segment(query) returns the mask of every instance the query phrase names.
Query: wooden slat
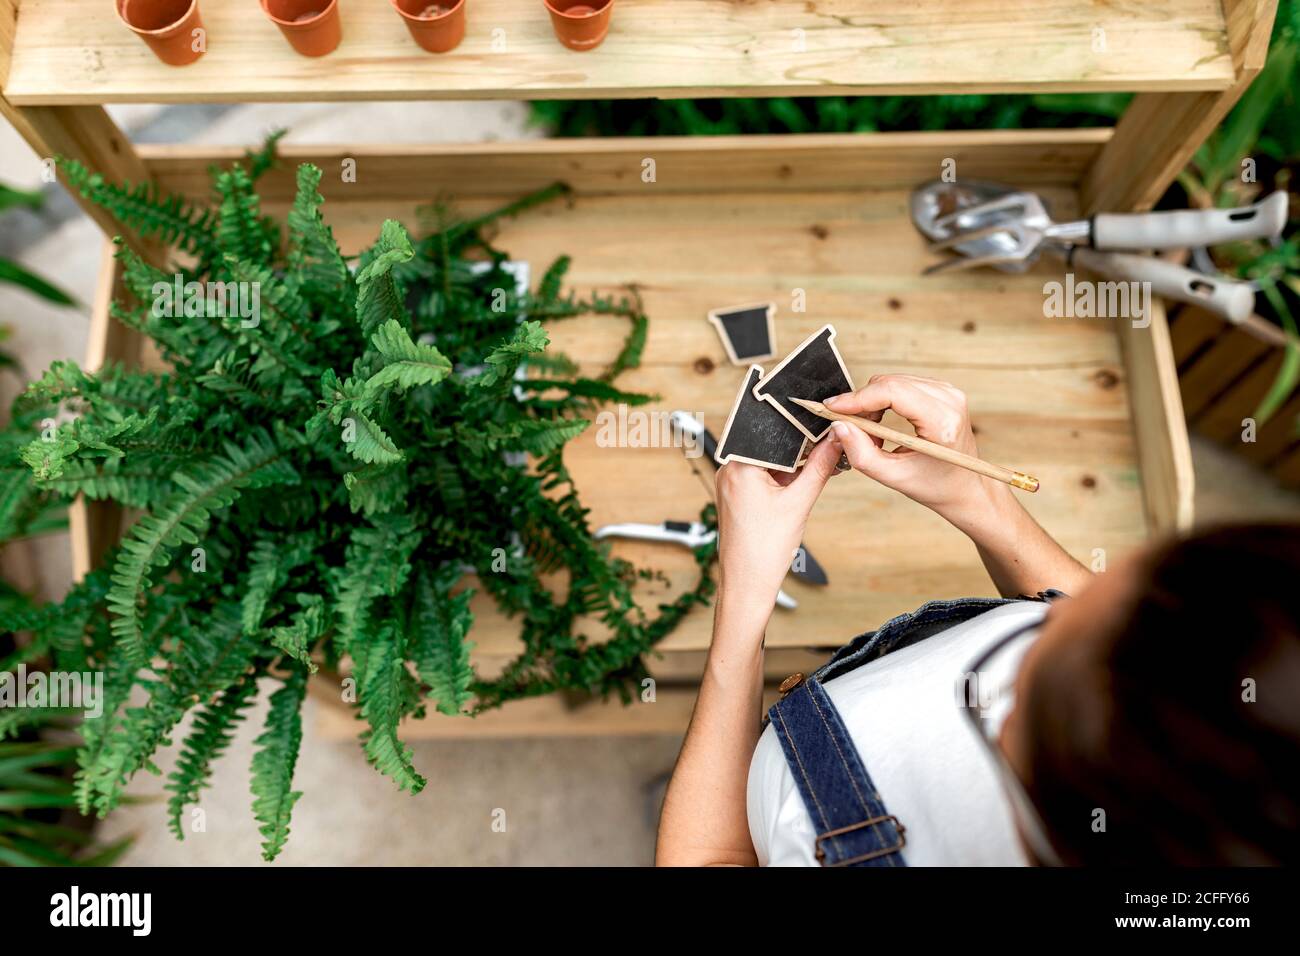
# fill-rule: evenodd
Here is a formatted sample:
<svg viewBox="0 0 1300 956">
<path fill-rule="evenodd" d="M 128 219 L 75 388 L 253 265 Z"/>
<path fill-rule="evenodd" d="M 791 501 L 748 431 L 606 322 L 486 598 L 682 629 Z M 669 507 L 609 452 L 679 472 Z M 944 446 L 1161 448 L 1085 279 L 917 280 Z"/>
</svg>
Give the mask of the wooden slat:
<svg viewBox="0 0 1300 956">
<path fill-rule="evenodd" d="M 1162 301 L 1154 300 L 1151 309 L 1151 322 L 1147 328 L 1136 328 L 1131 321 L 1116 322 L 1129 376 L 1130 398 L 1140 466 L 1140 476 L 1148 525 L 1154 533 L 1174 533 L 1189 530 L 1194 518 L 1194 474 L 1189 441 L 1184 418 L 1177 371 L 1173 358 L 1169 330 Z"/>
<path fill-rule="evenodd" d="M 377 2 L 342 2 L 343 42 L 337 51 L 320 59 L 296 56 L 257 7 L 233 0 L 210 0 L 201 8 L 208 35 L 208 53 L 185 68 L 166 68 L 110 14 L 87 16 L 82 0 L 23 0 L 10 87 L 16 104 L 407 99 L 672 97 L 1046 91 L 1224 89 L 1234 80 L 1224 15 L 1217 0 L 1019 0 L 816 0 L 766 0 L 754 4 L 723 0 L 619 0 L 607 41 L 593 52 L 573 53 L 556 43 L 543 4 L 516 0 L 471 0 L 465 41 L 452 53 L 431 56 L 416 48 L 391 6 Z"/>
<path fill-rule="evenodd" d="M 1272 472 L 1285 487 L 1300 487 L 1300 445 L 1289 451 L 1282 459 L 1273 466 Z"/>
<path fill-rule="evenodd" d="M 1206 408 L 1193 424 L 1196 431 L 1217 442 L 1236 444 L 1242 444 L 1243 420 L 1252 415 L 1273 384 L 1282 365 L 1284 350 L 1277 348 L 1267 353 L 1266 358 Z"/>
<path fill-rule="evenodd" d="M 145 183 L 149 175 L 130 141 L 101 106 L 56 106 L 52 107 L 28 107 L 20 110 L 21 124 L 17 127 L 40 155 L 61 160 L 75 160 L 112 182 Z M 109 211 L 84 199 L 76 190 L 69 187 L 69 192 L 90 218 L 98 224 L 109 237 L 122 236 L 147 262 L 162 263 L 164 250 L 158 243 L 139 238 Z M 64 172 L 60 166 L 55 166 L 61 177 Z"/>
<path fill-rule="evenodd" d="M 1263 427 L 1258 430 L 1255 442 L 1242 444 L 1241 452 L 1245 457 L 1261 466 L 1267 466 L 1279 460 L 1291 446 L 1300 444 L 1300 389 L 1286 402 Z"/>
<path fill-rule="evenodd" d="M 1171 320 L 1171 336 L 1173 356 L 1178 369 L 1182 369 L 1199 350 L 1227 331 L 1229 327 L 1223 319 L 1195 306 L 1183 305 Z"/>
<path fill-rule="evenodd" d="M 92 302 L 91 319 L 83 368 L 92 373 L 111 360 L 133 366 L 138 361 L 141 341 L 140 335 L 110 317 L 110 303 L 125 296 L 111 241 L 104 243 L 103 258 Z M 79 581 L 97 565 L 105 552 L 115 543 L 122 530 L 122 509 L 114 503 L 103 501 L 89 502 L 79 494 L 68 508 L 74 578 Z"/>
<path fill-rule="evenodd" d="M 1006 178 L 1012 169 L 1017 185 L 1040 187 L 1074 185 L 1111 135 L 1107 129 L 858 134 L 565 139 L 496 144 L 420 146 L 281 146 L 282 165 L 259 181 L 259 193 L 268 201 L 290 201 L 295 191 L 295 169 L 300 162 L 312 162 L 326 171 L 320 188 L 326 199 L 359 202 L 440 196 L 518 195 L 564 180 L 580 195 L 630 193 L 651 197 L 663 192 L 794 191 L 910 187 L 936 177 L 945 159 L 952 159 L 963 178 Z M 241 148 L 141 145 L 138 152 L 160 189 L 203 200 L 211 194 L 204 162 L 233 162 L 244 154 Z M 355 163 L 356 181 L 343 182 L 340 172 L 344 159 Z M 655 160 L 654 182 L 645 182 L 642 175 L 646 158 Z"/>
<path fill-rule="evenodd" d="M 558 695 L 521 700 L 474 718 L 446 716 L 432 711 L 423 720 L 404 719 L 398 732 L 401 740 L 480 739 L 555 737 L 683 735 L 687 729 L 698 689 L 690 686 L 657 687 L 654 702 L 636 702 L 626 706 L 618 700 L 577 702 Z M 355 739 L 365 725 L 357 721 L 357 710 L 340 699 L 337 689 L 314 678 L 311 685 L 314 695 L 327 705 L 319 708 L 312 732 L 321 739 L 338 741 Z M 777 696 L 770 690 L 768 703 Z"/>
<path fill-rule="evenodd" d="M 1228 329 L 1188 367 L 1184 369 L 1180 379 L 1185 411 L 1189 420 L 1193 421 L 1214 402 L 1216 397 L 1269 351 L 1268 344 L 1234 326 Z"/>
<path fill-rule="evenodd" d="M 1148 209 L 1155 204 L 1202 143 L 1230 111 L 1263 67 L 1278 0 L 1223 0 L 1227 19 L 1226 43 L 1234 66 L 1235 80 L 1226 88 L 1217 92 L 1142 92 L 1134 98 L 1117 125 L 1115 135 L 1086 175 L 1080 186 L 1081 206 L 1086 213 Z"/>
</svg>

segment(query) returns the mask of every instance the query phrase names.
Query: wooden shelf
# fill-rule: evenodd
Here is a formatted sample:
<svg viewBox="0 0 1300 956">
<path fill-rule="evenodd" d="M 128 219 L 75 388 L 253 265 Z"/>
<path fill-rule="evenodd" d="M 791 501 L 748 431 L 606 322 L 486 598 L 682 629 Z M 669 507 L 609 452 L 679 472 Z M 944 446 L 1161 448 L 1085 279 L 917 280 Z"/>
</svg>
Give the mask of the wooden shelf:
<svg viewBox="0 0 1300 956">
<path fill-rule="evenodd" d="M 296 56 L 253 0 L 202 0 L 209 50 L 196 64 L 180 68 L 163 66 L 106 8 L 106 0 L 21 0 L 11 67 L 3 95 L 15 106 L 149 102 L 308 101 L 414 99 L 660 97 L 1053 91 L 1219 91 L 1232 86 L 1234 69 L 1220 0 L 618 0 L 610 36 L 595 52 L 571 53 L 555 41 L 541 0 L 469 0 L 467 36 L 459 48 L 450 54 L 427 55 L 414 44 L 389 4 L 380 0 L 341 0 L 344 38 L 339 50 L 318 60 Z M 1094 41 L 1096 30 L 1104 31 L 1104 46 Z"/>
<path fill-rule="evenodd" d="M 1144 334 L 1126 346 L 1124 326 L 1097 319 L 1048 319 L 1043 315 L 1043 283 L 1061 272 L 1046 262 L 1019 276 L 988 271 L 921 276 L 931 257 L 907 217 L 909 191 L 953 155 L 965 174 L 1034 185 L 1061 218 L 1076 213 L 1078 176 L 1104 144 L 1107 131 L 1009 132 L 667 139 L 660 142 L 658 183 L 645 185 L 637 175 L 644 150 L 619 140 L 553 141 L 524 150 L 516 144 L 372 148 L 357 158 L 357 183 L 326 175 L 324 211 L 342 245 L 352 253 L 373 242 L 384 217 L 417 225 L 416 210 L 445 192 L 470 216 L 560 178 L 574 184 L 575 196 L 501 223 L 498 246 L 540 271 L 562 252 L 574 255 L 567 285 L 580 292 L 637 284 L 651 322 L 642 365 L 619 380 L 621 387 L 663 395 L 655 410 L 690 409 L 719 432 L 740 379 L 704 315 L 721 304 L 776 301 L 778 348 L 784 351 L 827 322 L 835 323 L 846 363 L 861 380 L 879 370 L 906 371 L 954 382 L 968 393 L 983 456 L 1023 467 L 1042 478 L 1042 492 L 1022 499 L 1033 514 L 1076 557 L 1090 562 L 1097 547 L 1119 556 L 1155 531 L 1182 526 L 1190 496 L 1190 466 L 1171 356 Z M 829 572 L 831 587 L 786 583 L 800 608 L 775 614 L 766 634 L 769 651 L 831 647 L 931 598 L 989 592 L 988 578 L 967 539 L 931 513 L 856 474 L 832 482 L 811 519 L 805 540 Z M 672 448 L 602 448 L 590 428 L 565 453 L 594 524 L 693 518 L 707 502 L 712 469 Z M 140 158 L 161 189 L 206 197 L 206 169 L 239 151 L 142 145 Z M 617 541 L 614 553 L 664 573 L 664 580 L 638 585 L 643 606 L 652 607 L 691 586 L 696 569 L 689 551 L 645 542 Z M 603 317 L 585 317 L 552 324 L 554 345 L 594 374 L 617 353 L 626 327 Z M 481 593 L 474 599 L 476 661 L 484 667 L 518 651 L 518 623 L 506 619 Z M 665 677 L 691 677 L 710 638 L 710 614 L 692 613 L 660 646 L 668 657 L 694 652 L 696 659 L 651 665 Z M 261 184 L 270 213 L 283 214 L 298 161 L 339 168 L 333 150 L 302 146 L 283 149 L 284 163 Z M 136 361 L 130 333 L 91 356 Z M 116 534 L 107 526 L 80 551 L 89 563 Z M 96 341 L 120 326 L 107 320 L 106 293 L 97 308 Z M 796 287 L 806 294 L 807 312 L 789 308 Z M 146 349 L 140 361 L 154 368 L 158 359 Z"/>
</svg>

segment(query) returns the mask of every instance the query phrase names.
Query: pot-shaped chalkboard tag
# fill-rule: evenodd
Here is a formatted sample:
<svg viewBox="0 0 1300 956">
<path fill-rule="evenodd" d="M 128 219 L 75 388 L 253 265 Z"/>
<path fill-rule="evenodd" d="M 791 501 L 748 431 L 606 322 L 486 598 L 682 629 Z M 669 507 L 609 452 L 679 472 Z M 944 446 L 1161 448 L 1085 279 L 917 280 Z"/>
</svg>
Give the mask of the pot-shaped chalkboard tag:
<svg viewBox="0 0 1300 956">
<path fill-rule="evenodd" d="M 766 361 L 776 355 L 776 346 L 774 320 L 776 309 L 775 303 L 767 302 L 713 310 L 708 313 L 708 319 L 717 331 L 729 359 L 733 364 L 740 365 Z"/>
</svg>

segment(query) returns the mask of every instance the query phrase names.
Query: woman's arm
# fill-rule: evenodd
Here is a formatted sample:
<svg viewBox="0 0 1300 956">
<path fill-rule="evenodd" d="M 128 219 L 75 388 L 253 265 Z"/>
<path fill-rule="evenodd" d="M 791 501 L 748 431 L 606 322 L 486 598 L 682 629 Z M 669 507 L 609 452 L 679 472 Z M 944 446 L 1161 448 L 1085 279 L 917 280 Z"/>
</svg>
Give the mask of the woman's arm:
<svg viewBox="0 0 1300 956">
<path fill-rule="evenodd" d="M 996 587 L 1003 596 L 1031 595 L 1051 587 L 1077 594 L 1092 575 L 1060 547 L 1029 515 L 1008 485 L 906 449 L 885 452 L 880 441 L 845 423 L 834 426 L 855 469 L 931 508 L 971 538 Z M 862 414 L 879 421 L 886 409 L 892 409 L 912 424 L 919 436 L 971 455 L 979 455 L 963 392 L 946 383 L 908 375 L 875 375 L 863 389 L 826 401 L 827 406 L 847 414 Z"/>
<path fill-rule="evenodd" d="M 665 797 L 655 858 L 658 865 L 755 865 L 757 861 L 749 835 L 746 808 L 748 769 L 760 732 L 763 683 L 763 635 L 779 589 L 802 538 L 810 509 L 835 470 L 843 450 L 835 439 L 820 442 L 802 471 L 794 476 L 774 474 L 754 466 L 730 462 L 717 475 L 720 581 L 711 643 L 695 710 Z"/>
</svg>

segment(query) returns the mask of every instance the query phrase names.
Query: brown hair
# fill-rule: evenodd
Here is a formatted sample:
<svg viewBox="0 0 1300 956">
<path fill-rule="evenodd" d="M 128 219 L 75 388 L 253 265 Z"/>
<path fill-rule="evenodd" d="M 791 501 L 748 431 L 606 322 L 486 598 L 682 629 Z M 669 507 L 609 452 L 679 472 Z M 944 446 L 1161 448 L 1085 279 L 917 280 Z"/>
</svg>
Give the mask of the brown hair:
<svg viewBox="0 0 1300 956">
<path fill-rule="evenodd" d="M 1038 665 L 1022 695 L 1026 716 L 1025 785 L 1062 860 L 1069 864 L 1287 864 L 1300 862 L 1300 524 L 1260 524 L 1217 529 L 1160 547 L 1144 557 L 1116 624 L 1056 646 Z"/>
</svg>

